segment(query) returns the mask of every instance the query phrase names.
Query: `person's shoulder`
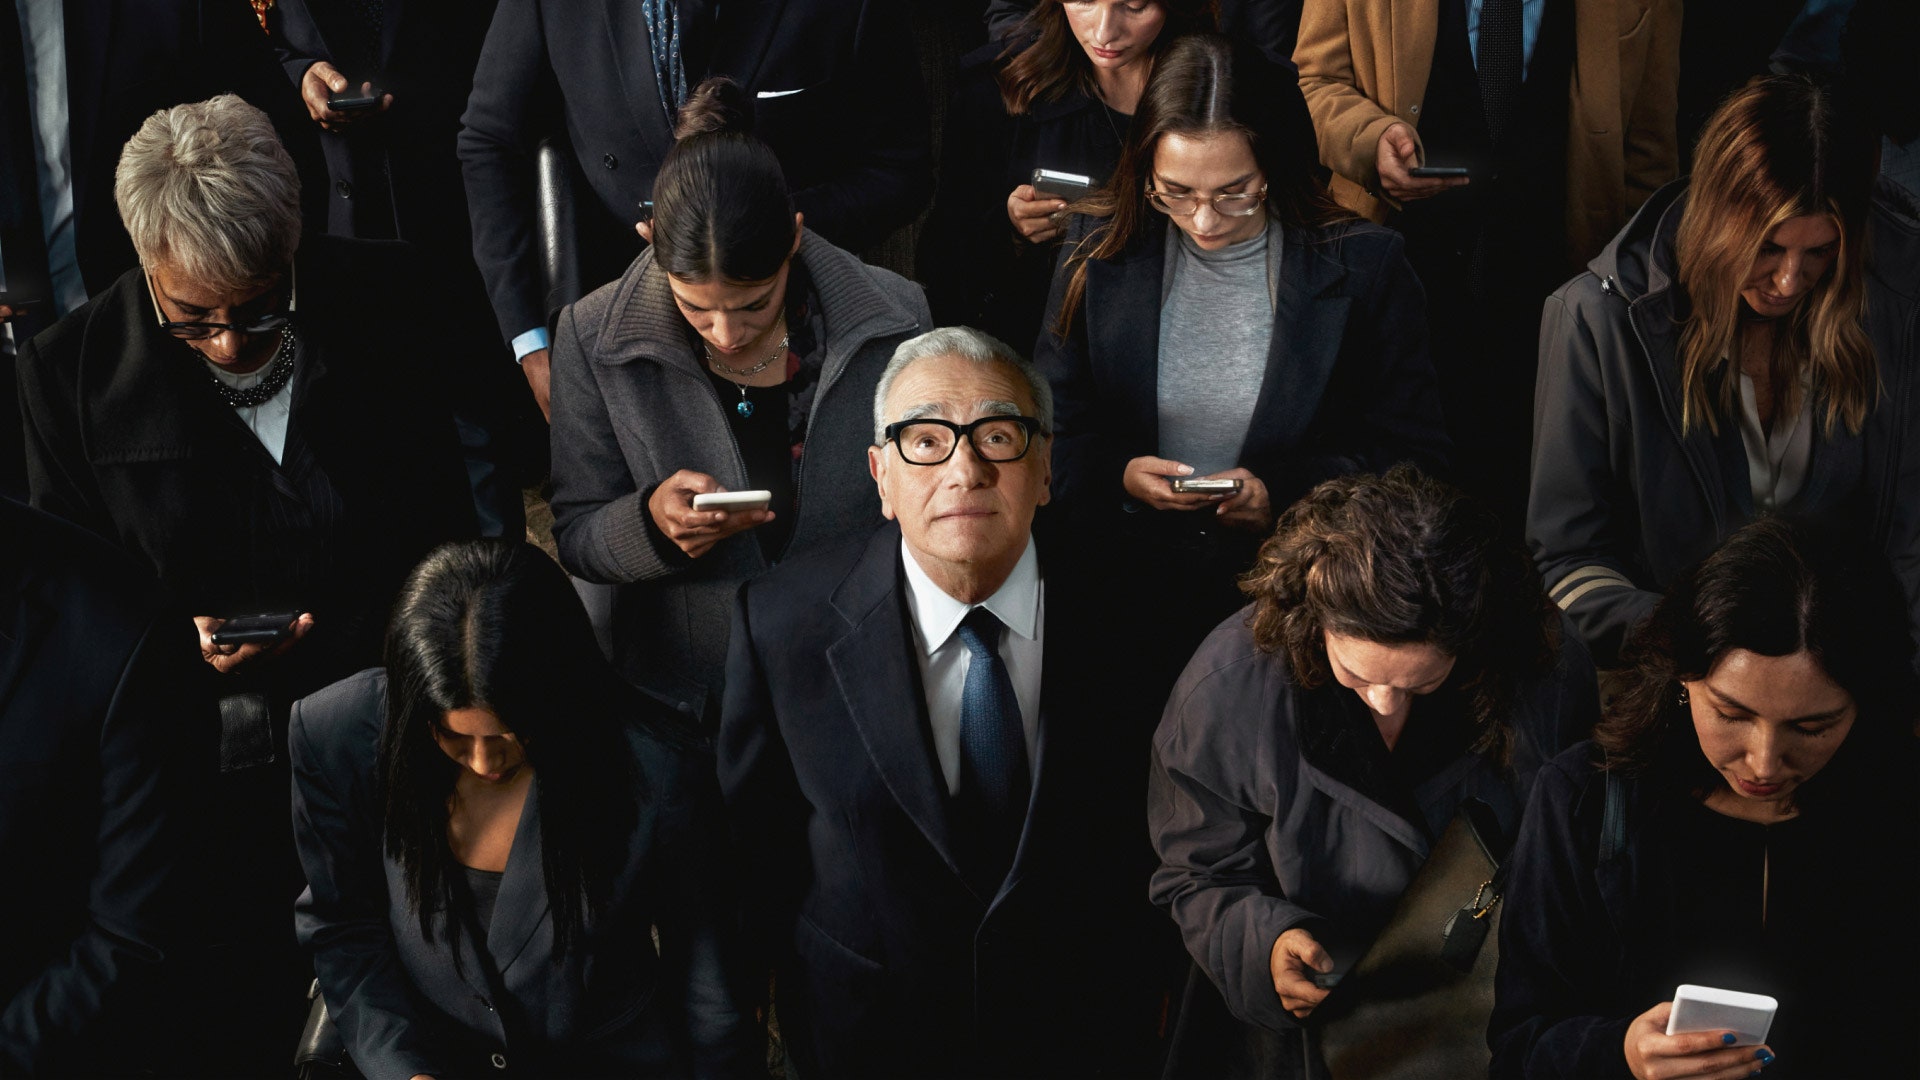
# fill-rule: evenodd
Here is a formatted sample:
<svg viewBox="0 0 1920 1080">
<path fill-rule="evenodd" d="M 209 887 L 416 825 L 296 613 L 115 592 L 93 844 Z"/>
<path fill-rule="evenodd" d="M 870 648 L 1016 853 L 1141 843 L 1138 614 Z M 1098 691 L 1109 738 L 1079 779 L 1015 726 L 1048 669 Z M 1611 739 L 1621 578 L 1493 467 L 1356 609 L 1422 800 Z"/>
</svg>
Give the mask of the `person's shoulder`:
<svg viewBox="0 0 1920 1080">
<path fill-rule="evenodd" d="M 23 376 L 30 383 L 76 384 L 80 379 L 83 362 L 91 364 L 102 358 L 120 356 L 134 343 L 135 301 L 144 306 L 149 301 L 135 294 L 146 289 L 144 273 L 137 266 L 120 275 L 114 282 L 31 339 L 31 348 L 21 347 L 16 358 Z M 90 371 L 88 381 L 98 381 Z"/>
<path fill-rule="evenodd" d="M 385 716 L 387 677 L 384 668 L 366 668 L 297 700 L 291 720 L 290 746 L 297 757 L 304 751 L 316 754 L 320 761 L 334 764 L 370 762 L 375 755 Z"/>
<path fill-rule="evenodd" d="M 923 326 L 927 323 L 924 292 L 921 286 L 890 270 L 870 264 L 809 229 L 805 233 L 799 259 L 805 268 L 812 287 L 828 310 L 842 314 L 839 320 L 829 318 L 829 324 L 858 325 L 866 320 L 862 317 L 883 316 L 900 325 Z"/>
<path fill-rule="evenodd" d="M 769 571 L 750 580 L 741 587 L 742 596 L 750 598 L 756 611 L 770 606 L 797 607 L 826 602 L 858 565 L 872 556 L 885 555 L 880 549 L 888 540 L 897 545 L 900 533 L 891 523 L 881 522 L 871 531 L 851 535 L 838 544 L 822 547 L 784 560 Z"/>
<path fill-rule="evenodd" d="M 88 635 L 97 641 L 110 636 L 140 635 L 159 611 L 160 595 L 158 583 L 120 550 L 92 532 L 22 503 L 0 496 L 0 561 L 39 586 L 62 616 L 85 620 Z"/>
<path fill-rule="evenodd" d="M 1200 644 L 1180 675 L 1169 698 L 1167 711 L 1170 716 L 1179 715 L 1188 731 L 1232 720 L 1210 703 L 1244 699 L 1251 706 L 1258 699 L 1260 709 L 1279 707 L 1293 686 L 1284 656 L 1261 647 L 1249 625 L 1253 607 L 1247 606 L 1226 617 Z"/>
<path fill-rule="evenodd" d="M 1398 231 L 1361 219 L 1341 219 L 1320 225 L 1285 228 L 1283 233 L 1287 246 L 1309 253 L 1317 253 L 1334 261 L 1350 272 L 1369 274 L 1379 272 L 1380 268 L 1404 260 L 1405 240 Z"/>
</svg>

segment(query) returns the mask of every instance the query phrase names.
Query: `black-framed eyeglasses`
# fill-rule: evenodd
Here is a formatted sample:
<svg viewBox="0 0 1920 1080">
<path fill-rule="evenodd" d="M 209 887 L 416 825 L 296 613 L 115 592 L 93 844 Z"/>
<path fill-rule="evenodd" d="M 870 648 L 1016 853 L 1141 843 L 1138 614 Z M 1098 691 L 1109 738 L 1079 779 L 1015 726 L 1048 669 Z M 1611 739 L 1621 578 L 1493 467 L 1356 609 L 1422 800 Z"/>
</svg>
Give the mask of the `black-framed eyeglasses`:
<svg viewBox="0 0 1920 1080">
<path fill-rule="evenodd" d="M 287 281 L 287 302 L 284 310 L 269 310 L 240 323 L 226 323 L 186 320 L 168 320 L 160 309 L 150 273 L 146 274 L 150 298 L 160 329 L 174 338 L 182 340 L 201 340 L 226 332 L 249 335 L 262 335 L 278 331 L 290 322 L 297 306 L 295 271 L 290 266 Z M 280 290 L 276 287 L 259 299 L 266 300 L 276 297 Z"/>
<path fill-rule="evenodd" d="M 931 466 L 947 462 L 963 437 L 972 444 L 974 455 L 985 461 L 1001 463 L 1022 459 L 1030 448 L 1035 435 L 1041 433 L 1041 424 L 1036 418 L 1020 415 L 995 415 L 983 417 L 963 426 L 934 417 L 889 423 L 884 429 L 884 439 L 893 443 L 904 460 L 911 464 Z"/>
<path fill-rule="evenodd" d="M 1258 212 L 1267 195 L 1268 189 L 1264 184 L 1255 192 L 1216 194 L 1208 199 L 1216 213 L 1228 217 L 1247 217 Z M 1146 189 L 1146 198 L 1155 208 L 1170 215 L 1183 217 L 1197 214 L 1202 198 L 1191 194 L 1177 194 L 1158 191 L 1149 184 Z"/>
</svg>

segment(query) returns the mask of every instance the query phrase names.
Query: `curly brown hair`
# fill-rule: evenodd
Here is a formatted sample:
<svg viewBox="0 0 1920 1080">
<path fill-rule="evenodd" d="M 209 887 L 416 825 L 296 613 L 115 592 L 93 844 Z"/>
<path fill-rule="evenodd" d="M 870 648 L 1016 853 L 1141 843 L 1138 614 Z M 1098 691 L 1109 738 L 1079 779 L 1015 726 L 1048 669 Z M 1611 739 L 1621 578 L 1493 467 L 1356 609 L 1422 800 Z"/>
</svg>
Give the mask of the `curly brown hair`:
<svg viewBox="0 0 1920 1080">
<path fill-rule="evenodd" d="M 1305 690 L 1323 685 L 1331 673 L 1325 643 L 1327 631 L 1384 644 L 1431 644 L 1451 654 L 1477 735 L 1474 748 L 1504 761 L 1511 744 L 1508 719 L 1521 684 L 1548 672 L 1558 659 L 1558 617 L 1529 558 L 1500 528 L 1494 516 L 1458 490 L 1402 464 L 1381 476 L 1362 474 L 1325 481 L 1284 512 L 1240 586 L 1255 601 L 1249 624 L 1258 647 L 1286 656 L 1295 684 Z"/>
</svg>

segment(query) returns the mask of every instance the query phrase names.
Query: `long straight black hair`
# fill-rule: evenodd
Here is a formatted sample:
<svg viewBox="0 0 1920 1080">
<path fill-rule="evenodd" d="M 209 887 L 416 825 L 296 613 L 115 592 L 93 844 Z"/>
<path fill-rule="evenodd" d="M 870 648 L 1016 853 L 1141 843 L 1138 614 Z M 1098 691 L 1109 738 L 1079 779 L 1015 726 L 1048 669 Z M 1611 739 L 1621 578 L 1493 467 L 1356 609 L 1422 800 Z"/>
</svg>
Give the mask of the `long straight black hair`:
<svg viewBox="0 0 1920 1080">
<path fill-rule="evenodd" d="M 434 910 L 452 910 L 457 869 L 448 840 L 449 803 L 460 766 L 442 752 L 433 736 L 452 709 L 489 708 L 518 739 L 537 780 L 545 881 L 558 945 L 563 948 L 579 936 L 589 914 L 602 906 L 622 862 L 641 777 L 623 735 L 625 688 L 601 654 L 584 610 L 562 571 L 538 549 L 521 542 L 484 540 L 448 544 L 434 551 L 408 577 L 390 622 L 385 651 L 387 678 L 386 721 L 381 739 L 379 783 L 384 803 L 385 851 L 402 869 L 408 901 L 428 941 L 434 938 Z M 458 935 L 456 919 L 444 920 L 449 942 Z"/>
</svg>

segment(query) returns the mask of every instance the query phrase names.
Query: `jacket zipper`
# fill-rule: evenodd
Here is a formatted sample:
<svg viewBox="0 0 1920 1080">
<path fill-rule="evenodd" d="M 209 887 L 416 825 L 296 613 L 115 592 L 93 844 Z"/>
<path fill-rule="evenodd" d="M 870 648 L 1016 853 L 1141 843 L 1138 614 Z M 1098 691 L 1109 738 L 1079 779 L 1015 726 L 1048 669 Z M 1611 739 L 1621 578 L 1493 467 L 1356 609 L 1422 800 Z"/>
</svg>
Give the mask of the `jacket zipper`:
<svg viewBox="0 0 1920 1080">
<path fill-rule="evenodd" d="M 1627 320 L 1642 354 L 1643 360 L 1656 380 L 1660 377 L 1641 329 L 1633 317 L 1631 304 L 1618 289 L 1614 277 L 1610 275 L 1602 280 L 1602 291 L 1628 304 Z M 1701 492 L 1710 492 L 1712 487 L 1701 472 L 1692 455 L 1687 450 L 1683 442 L 1680 451 Z M 1725 529 L 1721 509 L 1717 500 L 1707 499 L 1709 513 L 1712 519 L 1716 536 L 1723 534 Z"/>
</svg>

